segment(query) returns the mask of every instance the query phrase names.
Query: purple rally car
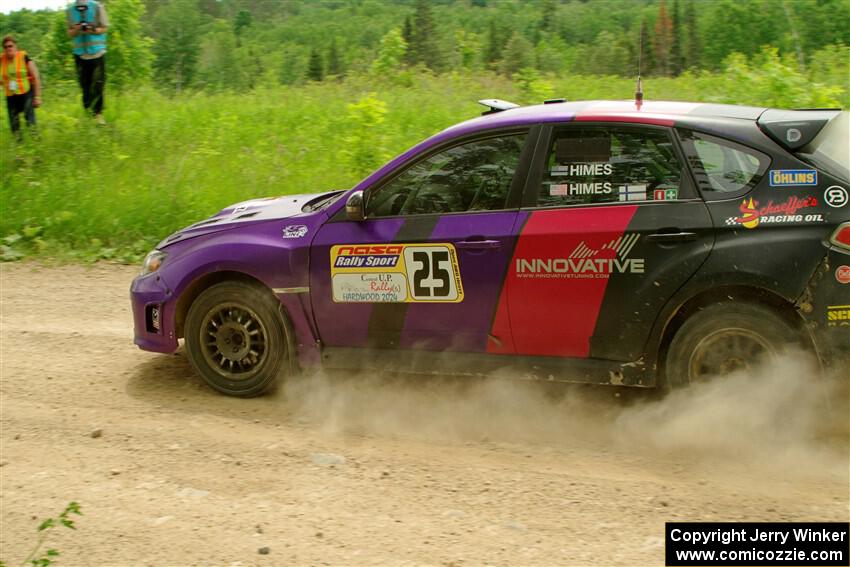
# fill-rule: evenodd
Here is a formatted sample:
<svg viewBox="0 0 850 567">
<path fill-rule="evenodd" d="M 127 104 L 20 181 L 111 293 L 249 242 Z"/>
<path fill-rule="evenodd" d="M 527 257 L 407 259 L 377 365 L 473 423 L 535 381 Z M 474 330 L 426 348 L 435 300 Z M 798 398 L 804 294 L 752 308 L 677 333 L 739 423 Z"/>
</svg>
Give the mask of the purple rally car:
<svg viewBox="0 0 850 567">
<path fill-rule="evenodd" d="M 136 344 L 146 350 L 170 354 L 182 337 L 192 366 L 216 391 L 239 396 L 257 396 L 289 372 L 308 367 L 366 367 L 425 372 L 480 374 L 508 365 L 539 379 L 675 387 L 743 367 L 792 343 L 815 354 L 823 365 L 845 365 L 850 353 L 850 222 L 847 113 L 834 110 L 786 110 L 674 102 L 562 102 L 522 107 L 493 100 L 484 116 L 450 127 L 399 156 L 348 191 L 259 199 L 237 204 L 166 238 L 149 254 L 131 288 Z"/>
</svg>

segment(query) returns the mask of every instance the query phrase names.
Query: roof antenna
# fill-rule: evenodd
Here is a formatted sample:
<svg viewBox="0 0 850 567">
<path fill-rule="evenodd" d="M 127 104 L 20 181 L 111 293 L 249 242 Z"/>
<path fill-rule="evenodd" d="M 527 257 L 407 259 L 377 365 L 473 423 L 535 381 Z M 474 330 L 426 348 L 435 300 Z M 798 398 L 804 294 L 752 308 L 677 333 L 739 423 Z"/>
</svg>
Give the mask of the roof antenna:
<svg viewBox="0 0 850 567">
<path fill-rule="evenodd" d="M 635 95 L 635 102 L 637 110 L 640 110 L 643 103 L 643 93 L 641 79 L 642 48 L 642 41 L 644 33 L 644 22 L 642 19 L 640 29 L 638 63 L 638 73 Z"/>
</svg>

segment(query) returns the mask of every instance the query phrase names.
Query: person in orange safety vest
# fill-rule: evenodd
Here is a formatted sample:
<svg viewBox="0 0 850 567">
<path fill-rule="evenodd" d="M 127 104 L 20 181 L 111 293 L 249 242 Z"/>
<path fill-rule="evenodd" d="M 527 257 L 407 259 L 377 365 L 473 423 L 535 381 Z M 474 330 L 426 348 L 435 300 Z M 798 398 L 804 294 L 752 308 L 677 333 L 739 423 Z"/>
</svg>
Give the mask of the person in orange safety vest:
<svg viewBox="0 0 850 567">
<path fill-rule="evenodd" d="M 34 61 L 23 51 L 18 50 L 16 41 L 10 34 L 2 39 L 2 54 L 0 54 L 0 75 L 2 79 L 2 85 L 6 98 L 8 114 L 12 131 L 20 140 L 20 114 L 23 113 L 29 126 L 34 127 L 36 123 L 35 109 L 41 105 L 41 81 Z"/>
</svg>

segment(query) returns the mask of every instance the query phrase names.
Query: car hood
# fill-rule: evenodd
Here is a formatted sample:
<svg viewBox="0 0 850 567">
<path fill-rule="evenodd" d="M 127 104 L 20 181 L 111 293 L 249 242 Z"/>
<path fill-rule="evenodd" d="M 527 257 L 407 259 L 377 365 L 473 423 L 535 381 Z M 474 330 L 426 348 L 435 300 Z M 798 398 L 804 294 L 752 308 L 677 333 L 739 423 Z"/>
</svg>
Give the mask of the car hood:
<svg viewBox="0 0 850 567">
<path fill-rule="evenodd" d="M 223 209 L 209 218 L 191 225 L 174 233 L 159 243 L 158 249 L 195 237 L 231 229 L 241 225 L 277 219 L 283 219 L 305 214 L 303 208 L 305 204 L 335 192 L 324 192 L 326 193 L 306 194 L 254 199 L 234 204 Z"/>
</svg>

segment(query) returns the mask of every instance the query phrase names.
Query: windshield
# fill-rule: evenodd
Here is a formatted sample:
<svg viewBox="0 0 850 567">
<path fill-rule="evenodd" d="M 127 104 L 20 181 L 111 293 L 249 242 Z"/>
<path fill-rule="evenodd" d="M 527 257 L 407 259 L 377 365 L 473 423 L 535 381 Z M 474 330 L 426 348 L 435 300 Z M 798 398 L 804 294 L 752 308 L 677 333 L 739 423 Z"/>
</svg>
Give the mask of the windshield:
<svg viewBox="0 0 850 567">
<path fill-rule="evenodd" d="M 798 155 L 804 160 L 832 175 L 850 183 L 850 113 L 843 111 L 830 120 L 813 141 L 802 149 Z"/>
</svg>

